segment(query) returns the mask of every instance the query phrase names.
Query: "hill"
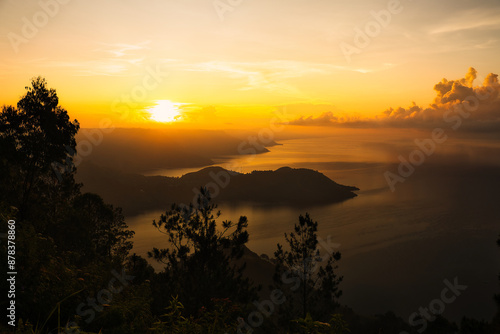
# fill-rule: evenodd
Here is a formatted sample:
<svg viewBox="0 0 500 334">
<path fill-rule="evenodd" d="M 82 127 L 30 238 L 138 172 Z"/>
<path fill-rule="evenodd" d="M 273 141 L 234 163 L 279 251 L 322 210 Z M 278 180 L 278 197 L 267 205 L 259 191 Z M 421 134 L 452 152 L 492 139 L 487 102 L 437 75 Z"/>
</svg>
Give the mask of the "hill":
<svg viewBox="0 0 500 334">
<path fill-rule="evenodd" d="M 169 208 L 172 203 L 191 203 L 196 197 L 198 189 L 202 186 L 208 187 L 216 203 L 254 202 L 266 204 L 299 205 L 309 205 L 339 202 L 357 196 L 354 192 L 357 188 L 338 184 L 319 172 L 308 169 L 294 169 L 287 167 L 283 167 L 274 171 L 255 171 L 248 174 L 244 174 L 228 171 L 220 167 L 208 167 L 181 177 L 145 176 L 138 174 L 121 172 L 91 163 L 85 163 L 78 167 L 77 180 L 85 185 L 83 191 L 97 193 L 107 201 L 124 209 L 125 214 L 131 215 L 152 210 L 165 209 Z"/>
</svg>

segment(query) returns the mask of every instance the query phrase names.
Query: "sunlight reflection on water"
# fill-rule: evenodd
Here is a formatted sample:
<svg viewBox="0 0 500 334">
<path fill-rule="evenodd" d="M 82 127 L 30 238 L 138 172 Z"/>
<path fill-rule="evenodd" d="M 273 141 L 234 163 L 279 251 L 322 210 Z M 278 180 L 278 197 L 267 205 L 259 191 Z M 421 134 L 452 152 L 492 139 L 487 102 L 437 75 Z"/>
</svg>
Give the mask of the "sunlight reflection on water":
<svg viewBox="0 0 500 334">
<path fill-rule="evenodd" d="M 495 307 L 491 297 L 497 290 L 496 276 L 500 263 L 495 243 L 499 231 L 500 211 L 493 209 L 500 198 L 496 192 L 485 192 L 485 185 L 489 185 L 492 179 L 500 181 L 497 174 L 489 176 L 479 167 L 473 165 L 462 169 L 460 165 L 433 165 L 431 161 L 419 169 L 392 194 L 382 174 L 389 169 L 394 170 L 393 155 L 382 152 L 378 145 L 364 140 L 352 141 L 349 145 L 335 138 L 314 138 L 282 141 L 283 145 L 272 147 L 271 152 L 253 156 L 239 156 L 217 160 L 217 165 L 243 173 L 259 170 L 274 170 L 282 166 L 317 169 L 338 183 L 360 187 L 357 197 L 338 204 L 303 208 L 297 207 L 274 207 L 249 203 L 236 205 L 221 204 L 222 219 L 237 220 L 240 215 L 247 215 L 249 222 L 249 248 L 259 254 L 264 253 L 272 255 L 278 242 L 284 243 L 283 233 L 291 230 L 299 215 L 309 211 L 312 218 L 319 222 L 319 236 L 325 238 L 330 235 L 339 246 L 343 256 L 339 269 L 346 277 L 343 283 L 344 296 L 341 301 L 361 312 L 372 314 L 392 310 L 405 317 L 434 298 L 434 290 L 440 288 L 443 279 L 458 276 L 468 281 L 470 288 L 463 298 L 447 308 L 445 316 L 456 320 L 465 314 L 479 318 L 490 318 L 494 313 Z M 128 225 L 136 231 L 134 251 L 143 256 L 154 246 L 164 246 L 164 237 L 151 226 L 152 219 L 158 219 L 161 213 L 158 211 L 127 218 Z M 166 176 L 179 176 L 199 169 L 178 169 L 160 172 Z M 478 277 L 470 273 L 482 273 Z"/>
</svg>

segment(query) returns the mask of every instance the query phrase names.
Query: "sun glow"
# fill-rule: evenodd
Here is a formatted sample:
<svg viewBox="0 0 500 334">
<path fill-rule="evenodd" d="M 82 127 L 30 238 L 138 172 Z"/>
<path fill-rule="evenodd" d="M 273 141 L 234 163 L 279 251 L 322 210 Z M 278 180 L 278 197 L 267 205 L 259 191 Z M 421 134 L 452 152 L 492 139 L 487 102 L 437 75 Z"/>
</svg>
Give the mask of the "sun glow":
<svg viewBox="0 0 500 334">
<path fill-rule="evenodd" d="M 177 121 L 181 118 L 181 114 L 179 110 L 179 106 L 183 103 L 177 103 L 167 100 L 157 100 L 156 105 L 146 110 L 150 115 L 150 120 L 158 122 L 172 122 Z"/>
</svg>

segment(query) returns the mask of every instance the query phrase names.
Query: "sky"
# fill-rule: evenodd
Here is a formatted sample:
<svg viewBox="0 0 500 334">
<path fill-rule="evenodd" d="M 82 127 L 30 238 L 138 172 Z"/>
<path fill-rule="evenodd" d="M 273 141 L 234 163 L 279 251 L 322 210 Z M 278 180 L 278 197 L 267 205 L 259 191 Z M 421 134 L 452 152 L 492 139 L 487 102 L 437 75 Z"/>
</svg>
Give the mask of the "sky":
<svg viewBox="0 0 500 334">
<path fill-rule="evenodd" d="M 149 1 L 127 0 L 51 0 L 29 1 L 0 0 L 0 104 L 16 104 L 32 77 L 45 76 L 49 85 L 57 90 L 61 105 L 85 127 L 100 127 L 109 119 L 115 126 L 134 127 L 182 126 L 223 128 L 265 125 L 278 109 L 286 108 L 297 126 L 304 119 L 352 120 L 363 121 L 392 116 L 390 110 L 407 110 L 417 106 L 422 110 L 429 109 L 441 93 L 433 88 L 444 79 L 461 81 L 473 67 L 477 74 L 474 82 L 464 82 L 463 87 L 482 86 L 490 73 L 500 73 L 500 3 L 496 0 L 374 0 L 274 0 L 153 0 Z"/>
</svg>

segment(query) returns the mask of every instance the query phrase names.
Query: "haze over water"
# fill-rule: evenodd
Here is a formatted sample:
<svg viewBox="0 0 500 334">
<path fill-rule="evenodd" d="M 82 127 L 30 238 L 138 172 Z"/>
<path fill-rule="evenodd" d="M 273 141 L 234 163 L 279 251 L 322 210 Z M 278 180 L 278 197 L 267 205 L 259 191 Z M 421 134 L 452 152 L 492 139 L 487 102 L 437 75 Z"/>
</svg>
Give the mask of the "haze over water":
<svg viewBox="0 0 500 334">
<path fill-rule="evenodd" d="M 223 219 L 236 220 L 241 214 L 249 218 L 250 250 L 272 256 L 278 242 L 284 244 L 284 232 L 290 232 L 300 213 L 310 212 L 312 219 L 319 221 L 319 236 L 339 244 L 342 254 L 339 269 L 344 276 L 342 302 L 362 313 L 375 314 L 392 310 L 405 319 L 420 307 L 427 307 L 432 300 L 439 297 L 446 279 L 452 282 L 456 276 L 459 283 L 467 285 L 467 290 L 452 304 L 446 306 L 444 316 L 452 320 L 458 320 L 464 315 L 488 319 L 494 315 L 495 307 L 492 297 L 497 291 L 497 269 L 500 265 L 495 244 L 500 216 L 496 206 L 500 197 L 496 190 L 500 180 L 495 156 L 476 158 L 474 153 L 486 149 L 498 150 L 498 145 L 490 141 L 472 140 L 465 146 L 460 138 L 452 138 L 440 147 L 403 183 L 397 183 L 395 192 L 391 192 L 384 176 L 387 170 L 397 173 L 397 152 L 406 157 L 415 149 L 414 138 L 426 138 L 428 131 L 412 131 L 382 138 L 383 129 L 362 137 L 355 131 L 322 138 L 312 138 L 277 141 L 283 145 L 271 147 L 269 153 L 221 159 L 216 164 L 229 169 L 246 173 L 255 170 L 274 170 L 282 166 L 316 169 L 338 183 L 360 187 L 357 197 L 338 204 L 310 207 L 265 206 L 249 203 L 238 205 L 219 205 Z M 161 246 L 164 238 L 151 225 L 151 221 L 160 217 L 160 211 L 128 218 L 128 225 L 136 231 L 134 251 L 144 254 L 154 246 Z M 158 172 L 166 176 L 180 176 L 193 170 L 174 169 Z"/>
</svg>

